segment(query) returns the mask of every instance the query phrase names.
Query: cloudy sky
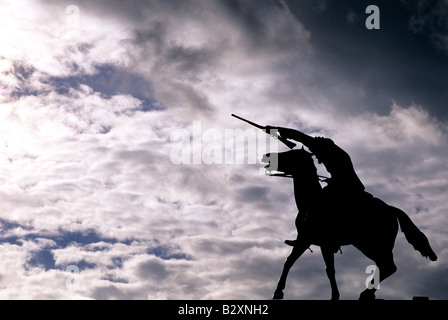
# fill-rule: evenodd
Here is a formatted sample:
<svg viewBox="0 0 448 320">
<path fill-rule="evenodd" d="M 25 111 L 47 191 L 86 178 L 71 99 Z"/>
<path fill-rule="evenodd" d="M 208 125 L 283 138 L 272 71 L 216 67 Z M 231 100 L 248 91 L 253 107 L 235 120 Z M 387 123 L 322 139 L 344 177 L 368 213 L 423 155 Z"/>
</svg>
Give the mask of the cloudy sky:
<svg viewBox="0 0 448 320">
<path fill-rule="evenodd" d="M 411 299 L 414 295 L 448 300 L 447 200 L 448 110 L 448 2 L 444 0 L 345 1 L 329 0 L 129 0 L 62 1 L 50 0 L 0 0 L 0 299 L 271 299 L 289 248 L 282 241 L 296 237 L 294 222 L 296 213 L 291 180 L 260 175 L 261 164 L 250 161 L 248 148 L 242 150 L 227 139 L 225 133 L 249 127 L 229 115 L 235 113 L 260 123 L 298 128 L 311 135 L 329 136 L 348 152 L 368 192 L 407 212 L 429 239 L 440 260 L 434 263 L 420 256 L 399 233 L 394 251 L 398 272 L 382 284 L 376 296 L 386 299 Z M 330 290 L 319 248 L 312 247 L 314 253 L 307 251 L 291 271 L 285 294 L 287 299 L 329 299 Z M 350 246 L 336 255 L 337 278 L 342 299 L 356 299 L 365 286 L 366 269 L 372 262 Z M 366 29 L 366 6 L 376 4 L 380 11 L 380 30 Z M 257 141 L 262 150 L 287 150 L 266 139 Z M 242 164 L 234 159 L 241 152 L 246 156 Z M 227 153 L 235 157 L 221 161 Z"/>
</svg>

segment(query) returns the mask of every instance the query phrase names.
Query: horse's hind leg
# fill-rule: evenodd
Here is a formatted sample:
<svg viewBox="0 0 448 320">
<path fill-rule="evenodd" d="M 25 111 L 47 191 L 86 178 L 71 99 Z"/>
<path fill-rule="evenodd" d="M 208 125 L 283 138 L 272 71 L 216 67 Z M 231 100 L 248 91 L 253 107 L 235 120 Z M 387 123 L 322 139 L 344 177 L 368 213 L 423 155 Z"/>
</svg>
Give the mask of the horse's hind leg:
<svg viewBox="0 0 448 320">
<path fill-rule="evenodd" d="M 335 276 L 334 257 L 334 253 L 333 252 L 330 248 L 322 246 L 321 249 L 322 254 L 326 267 L 326 271 L 328 278 L 330 282 L 331 290 L 331 300 L 339 300 L 340 294 L 338 290 L 338 289 Z"/>
<path fill-rule="evenodd" d="M 286 285 L 286 281 L 289 271 L 296 261 L 305 251 L 310 245 L 309 243 L 299 242 L 292 250 L 291 254 L 288 256 L 284 264 L 283 270 L 281 276 L 274 294 L 273 299 L 283 299 L 284 293 L 283 295 L 283 291 Z"/>
</svg>

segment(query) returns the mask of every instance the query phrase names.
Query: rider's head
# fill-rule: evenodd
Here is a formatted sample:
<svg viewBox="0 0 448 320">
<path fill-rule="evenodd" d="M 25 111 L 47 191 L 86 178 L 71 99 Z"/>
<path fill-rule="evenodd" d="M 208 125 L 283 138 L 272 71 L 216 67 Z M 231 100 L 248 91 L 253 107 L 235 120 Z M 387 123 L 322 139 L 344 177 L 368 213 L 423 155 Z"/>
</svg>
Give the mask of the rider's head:
<svg viewBox="0 0 448 320">
<path fill-rule="evenodd" d="M 319 137 L 314 138 L 316 142 L 316 143 L 309 147 L 310 151 L 318 158 L 319 163 L 321 163 L 331 156 L 332 151 L 335 144 L 331 139 L 320 137 Z"/>
</svg>

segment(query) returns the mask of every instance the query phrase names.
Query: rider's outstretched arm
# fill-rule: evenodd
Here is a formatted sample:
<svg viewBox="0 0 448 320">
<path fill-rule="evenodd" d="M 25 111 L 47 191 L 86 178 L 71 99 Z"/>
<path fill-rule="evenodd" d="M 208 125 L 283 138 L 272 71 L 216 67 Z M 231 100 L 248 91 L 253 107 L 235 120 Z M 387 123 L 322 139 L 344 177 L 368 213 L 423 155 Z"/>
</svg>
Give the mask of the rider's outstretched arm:
<svg viewBox="0 0 448 320">
<path fill-rule="evenodd" d="M 288 128 L 278 127 L 278 131 L 279 131 L 281 137 L 288 139 L 292 139 L 301 143 L 308 147 L 312 146 L 315 139 L 312 137 L 297 130 L 292 129 Z"/>
</svg>

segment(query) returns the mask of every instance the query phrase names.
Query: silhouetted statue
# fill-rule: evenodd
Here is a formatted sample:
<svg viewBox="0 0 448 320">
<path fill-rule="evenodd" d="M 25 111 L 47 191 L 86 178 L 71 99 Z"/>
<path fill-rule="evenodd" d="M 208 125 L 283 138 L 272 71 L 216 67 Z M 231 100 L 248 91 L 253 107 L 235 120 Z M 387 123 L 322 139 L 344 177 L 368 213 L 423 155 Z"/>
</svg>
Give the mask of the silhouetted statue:
<svg viewBox="0 0 448 320">
<path fill-rule="evenodd" d="M 364 187 L 354 171 L 352 163 L 348 154 L 328 139 L 310 137 L 294 130 L 279 128 L 280 135 L 294 139 L 306 145 L 326 167 L 331 175 L 329 185 L 322 189 L 311 153 L 304 150 L 292 150 L 281 153 L 264 155 L 263 161 L 268 163 L 267 168 L 292 176 L 293 180 L 295 199 L 299 212 L 296 224 L 298 231 L 297 239 L 288 243 L 294 246 L 291 253 L 287 258 L 276 290 L 274 294 L 274 299 L 282 299 L 288 273 L 295 262 L 311 245 L 320 245 L 326 268 L 326 272 L 330 282 L 332 292 L 331 299 L 336 301 L 340 297 L 335 277 L 334 254 L 342 245 L 353 245 L 369 258 L 375 262 L 380 271 L 380 282 L 392 275 L 397 269 L 394 263 L 392 250 L 394 246 L 399 224 L 408 242 L 425 257 L 435 262 L 437 257 L 431 248 L 426 237 L 411 220 L 407 214 L 398 208 L 388 205 L 381 200 L 364 191 Z M 359 299 L 375 299 L 375 288 L 363 290 Z M 270 168 L 272 159 L 277 159 L 275 168 Z"/>
</svg>

